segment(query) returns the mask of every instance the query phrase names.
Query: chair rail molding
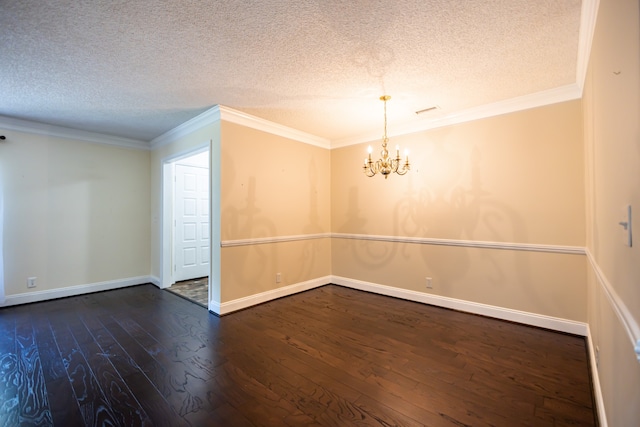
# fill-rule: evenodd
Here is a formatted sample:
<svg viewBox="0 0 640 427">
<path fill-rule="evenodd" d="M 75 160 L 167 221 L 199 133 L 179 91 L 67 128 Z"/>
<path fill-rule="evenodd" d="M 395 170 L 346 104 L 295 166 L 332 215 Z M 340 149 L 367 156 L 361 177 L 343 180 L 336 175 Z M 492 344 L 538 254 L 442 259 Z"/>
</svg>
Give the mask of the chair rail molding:
<svg viewBox="0 0 640 427">
<path fill-rule="evenodd" d="M 608 300 L 613 310 L 616 314 L 624 328 L 630 340 L 635 353 L 636 358 L 640 363 L 640 326 L 627 307 L 624 302 L 619 296 L 602 271 L 588 247 L 586 251 L 589 262 L 595 274 L 597 280 Z"/>
</svg>

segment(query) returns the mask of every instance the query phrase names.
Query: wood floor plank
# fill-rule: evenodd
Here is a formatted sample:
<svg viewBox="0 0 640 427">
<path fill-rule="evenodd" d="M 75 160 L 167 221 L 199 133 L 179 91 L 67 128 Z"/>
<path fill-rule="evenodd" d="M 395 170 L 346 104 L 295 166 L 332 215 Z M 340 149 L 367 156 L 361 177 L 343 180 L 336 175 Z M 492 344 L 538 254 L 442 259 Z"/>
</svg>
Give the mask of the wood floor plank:
<svg viewBox="0 0 640 427">
<path fill-rule="evenodd" d="M 277 342 L 267 337 L 261 338 L 254 335 L 251 342 L 258 346 L 256 353 L 271 353 L 276 354 L 281 363 L 303 376 L 311 378 L 318 384 L 307 389 L 307 395 L 313 395 L 314 399 L 326 404 L 330 412 L 322 413 L 322 420 L 325 425 L 371 425 L 377 424 L 372 419 L 362 420 L 362 412 L 353 408 L 351 402 L 361 397 L 362 393 L 367 393 L 375 397 L 384 396 L 385 401 L 390 400 L 400 404 L 404 408 L 410 408 L 412 414 L 420 414 L 420 418 L 433 426 L 449 426 L 453 424 L 436 413 L 426 411 L 421 408 L 408 404 L 406 399 L 396 399 L 383 388 L 375 389 L 361 379 L 352 376 L 350 371 L 344 371 L 340 369 L 334 369 L 327 363 L 295 348 L 288 345 L 284 342 Z M 243 334 L 250 335 L 250 332 L 245 330 Z"/>
<path fill-rule="evenodd" d="M 105 353 L 79 318 L 74 322 L 70 324 L 69 328 L 79 346 L 101 389 L 112 410 L 113 415 L 120 425 L 142 426 L 151 425 L 151 421 L 122 378 L 109 359 L 109 354 Z"/>
<path fill-rule="evenodd" d="M 145 285 L 22 306 L 0 309 L 0 426 L 28 425 L 281 426 L 516 426 L 597 425 L 584 338 L 330 285 L 266 303 L 220 318 L 176 295 Z"/>
<path fill-rule="evenodd" d="M 33 325 L 36 336 L 37 345 L 41 360 L 41 366 L 44 376 L 47 381 L 53 381 L 62 378 L 67 378 L 65 368 L 52 332 L 48 320 L 44 319 L 38 319 L 34 321 Z"/>
<path fill-rule="evenodd" d="M 117 425 L 117 420 L 108 401 L 103 394 L 98 382 L 68 327 L 67 323 L 61 318 L 55 318 L 51 323 L 51 328 L 65 366 L 79 408 L 86 425 L 110 424 Z"/>
<path fill-rule="evenodd" d="M 31 425 L 52 425 L 53 421 L 51 416 L 45 383 L 45 379 L 42 370 L 40 357 L 33 327 L 29 317 L 26 313 L 16 319 L 16 329 L 15 333 L 18 369 L 19 373 L 17 390 L 20 410 L 19 415 L 20 424 Z"/>
<path fill-rule="evenodd" d="M 0 312 L 0 419 L 0 425 L 7 426 L 18 425 L 19 408 L 18 389 L 19 367 L 17 357 L 15 330 L 15 317 Z"/>
<path fill-rule="evenodd" d="M 252 423 L 237 409 L 229 404 L 226 403 L 216 408 L 213 412 L 208 414 L 207 419 L 210 423 L 201 425 L 209 425 L 213 427 L 222 426 L 247 427 L 256 427 L 256 425 Z"/>
<path fill-rule="evenodd" d="M 86 424 L 82 414 L 69 379 L 65 377 L 46 382 L 48 401 L 49 402 L 53 425 L 60 426 L 81 426 Z"/>
<path fill-rule="evenodd" d="M 117 342 L 117 346 L 121 348 L 127 356 L 111 361 L 118 364 L 116 369 L 132 372 L 123 377 L 125 381 L 143 407 L 145 411 L 155 424 L 168 425 L 175 423 L 179 425 L 187 425 L 186 421 L 178 414 L 184 403 L 184 398 L 180 398 L 180 390 L 171 381 L 171 376 L 167 374 L 167 369 L 159 364 L 129 335 L 120 326 L 113 318 L 103 321 L 104 326 Z M 133 365 L 137 369 L 132 369 Z"/>
<path fill-rule="evenodd" d="M 330 405 L 344 398 L 339 395 L 324 389 L 303 376 L 286 367 L 284 364 L 270 358 L 263 353 L 253 352 L 241 352 L 230 356 L 236 364 L 240 364 L 246 373 L 297 408 L 302 413 L 315 420 L 327 420 L 326 413 Z M 359 397 L 358 393 L 354 391 L 353 397 Z"/>
</svg>

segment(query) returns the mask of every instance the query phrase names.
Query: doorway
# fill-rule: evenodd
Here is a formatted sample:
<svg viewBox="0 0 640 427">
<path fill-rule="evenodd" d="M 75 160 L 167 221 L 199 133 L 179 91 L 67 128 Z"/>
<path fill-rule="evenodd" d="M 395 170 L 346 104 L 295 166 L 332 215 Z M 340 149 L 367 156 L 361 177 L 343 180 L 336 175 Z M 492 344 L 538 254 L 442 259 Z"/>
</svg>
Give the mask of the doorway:
<svg viewBox="0 0 640 427">
<path fill-rule="evenodd" d="M 163 171 L 163 195 L 164 201 L 163 232 L 170 235 L 170 239 L 163 238 L 164 243 L 171 243 L 164 246 L 163 263 L 169 264 L 163 267 L 164 274 L 162 287 L 182 297 L 208 308 L 211 249 L 210 216 L 210 175 L 209 150 L 207 146 L 165 161 Z"/>
</svg>

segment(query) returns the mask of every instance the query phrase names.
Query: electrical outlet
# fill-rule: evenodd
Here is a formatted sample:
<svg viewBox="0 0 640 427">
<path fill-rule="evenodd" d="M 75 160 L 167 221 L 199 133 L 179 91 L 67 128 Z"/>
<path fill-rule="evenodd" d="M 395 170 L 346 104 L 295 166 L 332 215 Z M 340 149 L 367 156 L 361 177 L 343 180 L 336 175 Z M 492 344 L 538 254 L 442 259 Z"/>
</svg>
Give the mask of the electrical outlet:
<svg viewBox="0 0 640 427">
<path fill-rule="evenodd" d="M 37 277 L 30 277 L 28 278 L 27 279 L 27 288 L 34 288 L 37 286 L 36 281 Z"/>
<path fill-rule="evenodd" d="M 281 273 L 277 273 L 276 276 L 276 283 L 281 283 Z"/>
<path fill-rule="evenodd" d="M 429 277 L 424 278 L 426 279 L 426 288 L 431 289 L 433 288 L 432 283 L 432 279 L 433 278 Z"/>
</svg>

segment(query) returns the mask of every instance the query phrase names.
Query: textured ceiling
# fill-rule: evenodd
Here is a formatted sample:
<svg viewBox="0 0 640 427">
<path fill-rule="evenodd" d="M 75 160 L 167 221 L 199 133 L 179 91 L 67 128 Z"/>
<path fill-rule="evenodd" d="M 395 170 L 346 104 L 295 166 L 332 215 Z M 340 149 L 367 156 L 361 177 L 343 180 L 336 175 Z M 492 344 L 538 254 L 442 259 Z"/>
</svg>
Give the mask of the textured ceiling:
<svg viewBox="0 0 640 427">
<path fill-rule="evenodd" d="M 449 114 L 474 107 L 576 83 L 581 0 L 357 0 L 353 1 L 317 0 L 208 1 L 204 0 L 161 1 L 97 0 L 0 0 L 0 115 L 146 141 L 151 140 L 217 104 L 222 105 L 331 140 L 346 138 L 381 128 L 382 104 L 377 98 L 385 92 L 393 96 L 388 105 L 389 126 L 423 119 L 414 112 L 436 104 L 441 109 L 433 114 Z"/>
</svg>

